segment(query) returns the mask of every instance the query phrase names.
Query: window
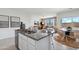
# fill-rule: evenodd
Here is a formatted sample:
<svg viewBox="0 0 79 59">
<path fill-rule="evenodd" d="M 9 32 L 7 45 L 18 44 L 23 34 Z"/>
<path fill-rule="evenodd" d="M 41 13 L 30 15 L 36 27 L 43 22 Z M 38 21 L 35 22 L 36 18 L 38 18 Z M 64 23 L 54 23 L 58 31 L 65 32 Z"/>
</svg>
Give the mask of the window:
<svg viewBox="0 0 79 59">
<path fill-rule="evenodd" d="M 79 17 L 64 17 L 66 18 L 62 18 L 61 24 L 62 22 L 61 26 L 64 27 L 70 26 L 73 27 L 79 27 Z"/>
<path fill-rule="evenodd" d="M 56 22 L 55 24 L 56 20 L 56 18 L 52 18 L 54 17 L 50 18 L 46 18 L 45 20 L 45 24 L 47 24 L 47 26 L 55 26 Z"/>
<path fill-rule="evenodd" d="M 62 18 L 62 23 L 72 23 L 72 18 Z"/>
<path fill-rule="evenodd" d="M 79 17 L 73 17 L 73 22 L 79 22 Z"/>
<path fill-rule="evenodd" d="M 62 18 L 62 23 L 78 23 L 79 21 L 79 17 L 66 17 L 68 18 L 64 17 L 66 18 Z"/>
</svg>

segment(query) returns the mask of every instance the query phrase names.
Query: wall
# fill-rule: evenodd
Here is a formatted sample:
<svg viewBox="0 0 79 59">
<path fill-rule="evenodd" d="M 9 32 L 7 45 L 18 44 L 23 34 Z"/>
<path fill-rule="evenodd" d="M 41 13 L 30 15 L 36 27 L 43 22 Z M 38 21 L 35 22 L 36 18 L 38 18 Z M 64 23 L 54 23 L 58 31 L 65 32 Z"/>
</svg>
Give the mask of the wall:
<svg viewBox="0 0 79 59">
<path fill-rule="evenodd" d="M 64 17 L 68 17 L 79 16 L 79 9 L 75 9 L 71 10 L 58 13 L 57 16 L 57 27 L 60 28 L 61 28 L 61 18 Z"/>
<path fill-rule="evenodd" d="M 27 24 L 29 24 L 29 22 L 28 19 L 29 21 L 28 16 L 27 18 L 25 14 L 20 14 L 15 11 L 13 11 L 9 9 L 7 9 L 1 8 L 0 11 L 0 15 L 2 15 L 15 16 L 20 17 L 20 20 Z M 4 39 L 14 37 L 15 35 L 14 36 L 15 30 L 16 29 L 18 28 L 0 28 L 0 39 Z"/>
</svg>

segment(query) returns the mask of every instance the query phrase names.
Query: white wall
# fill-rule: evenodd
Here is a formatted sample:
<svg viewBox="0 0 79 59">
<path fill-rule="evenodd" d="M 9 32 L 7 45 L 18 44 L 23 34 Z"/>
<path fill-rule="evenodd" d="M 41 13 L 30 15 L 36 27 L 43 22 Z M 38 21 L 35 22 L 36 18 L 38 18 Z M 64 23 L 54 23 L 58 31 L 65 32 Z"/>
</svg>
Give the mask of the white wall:
<svg viewBox="0 0 79 59">
<path fill-rule="evenodd" d="M 79 18 L 79 9 L 75 9 L 73 10 L 67 11 L 58 13 L 57 16 L 57 27 L 60 28 L 61 26 L 61 18 L 64 17 L 71 17 L 78 16 Z"/>
</svg>

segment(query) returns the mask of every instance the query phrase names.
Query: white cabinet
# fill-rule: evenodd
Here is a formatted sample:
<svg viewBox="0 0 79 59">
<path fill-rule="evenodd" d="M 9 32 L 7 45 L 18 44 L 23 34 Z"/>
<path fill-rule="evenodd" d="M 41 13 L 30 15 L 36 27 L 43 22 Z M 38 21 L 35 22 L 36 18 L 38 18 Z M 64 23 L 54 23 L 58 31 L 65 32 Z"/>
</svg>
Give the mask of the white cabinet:
<svg viewBox="0 0 79 59">
<path fill-rule="evenodd" d="M 28 43 L 29 43 L 35 46 L 35 42 L 37 42 L 31 38 L 28 37 Z"/>
<path fill-rule="evenodd" d="M 38 41 L 31 38 L 27 36 L 23 36 L 25 35 L 19 33 L 19 39 L 18 46 L 19 44 L 19 49 L 24 50 L 48 50 L 49 48 L 49 44 L 50 46 L 49 41 L 50 41 L 48 37 L 48 36 L 42 39 L 38 40 Z"/>
<path fill-rule="evenodd" d="M 30 38 L 28 38 L 28 49 L 31 50 L 48 50 L 49 48 L 49 39 L 50 38 L 46 37 L 42 39 L 41 39 L 37 41 L 38 40 L 34 40 Z"/>
<path fill-rule="evenodd" d="M 35 44 L 35 40 L 32 39 L 28 37 L 28 49 L 31 50 L 35 50 L 36 45 Z"/>
<path fill-rule="evenodd" d="M 35 50 L 35 46 L 31 44 L 28 42 L 28 49 L 31 50 Z"/>
<path fill-rule="evenodd" d="M 49 38 L 47 37 L 44 38 L 36 42 L 36 46 L 37 50 L 48 50 L 49 48 Z"/>
<path fill-rule="evenodd" d="M 28 49 L 27 42 L 27 37 L 19 33 L 19 39 L 18 46 L 19 44 L 19 49 L 26 50 Z"/>
</svg>

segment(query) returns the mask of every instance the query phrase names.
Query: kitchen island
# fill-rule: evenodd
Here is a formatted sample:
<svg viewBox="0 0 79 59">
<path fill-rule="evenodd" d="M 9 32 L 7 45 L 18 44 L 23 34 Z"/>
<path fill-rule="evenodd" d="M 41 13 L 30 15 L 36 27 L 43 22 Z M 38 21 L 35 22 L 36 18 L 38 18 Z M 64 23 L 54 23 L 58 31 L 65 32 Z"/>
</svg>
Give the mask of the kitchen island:
<svg viewBox="0 0 79 59">
<path fill-rule="evenodd" d="M 35 33 L 31 33 L 29 34 L 24 31 L 20 30 L 16 30 L 15 33 L 15 44 L 18 49 L 23 50 L 49 50 L 50 48 L 50 34 L 44 33 L 43 33 L 39 31 Z"/>
</svg>

